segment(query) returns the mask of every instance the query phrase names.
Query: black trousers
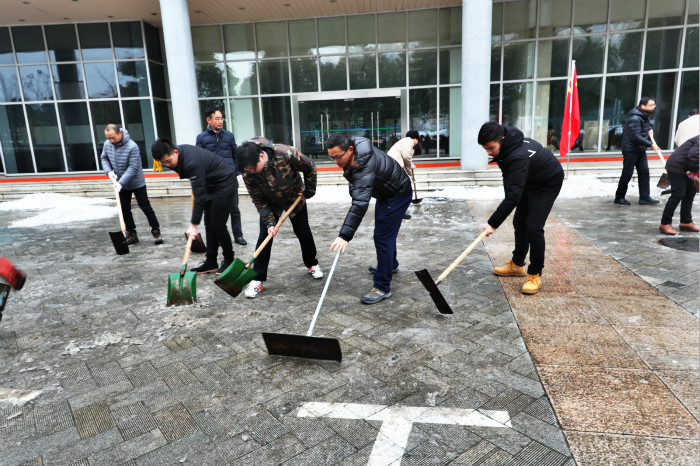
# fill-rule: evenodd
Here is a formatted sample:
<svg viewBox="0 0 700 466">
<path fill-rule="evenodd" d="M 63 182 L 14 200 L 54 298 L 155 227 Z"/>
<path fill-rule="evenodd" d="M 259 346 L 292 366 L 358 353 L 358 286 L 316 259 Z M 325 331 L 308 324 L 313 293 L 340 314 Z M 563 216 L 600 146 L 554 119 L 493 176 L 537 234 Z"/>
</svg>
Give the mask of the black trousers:
<svg viewBox="0 0 700 466">
<path fill-rule="evenodd" d="M 671 193 L 663 212 L 661 220 L 661 225 L 667 225 L 671 224 L 674 213 L 679 203 L 681 204 L 680 223 L 692 223 L 692 206 L 696 193 L 694 181 L 689 178 L 685 175 L 674 173 L 667 173 L 671 187 Z"/>
<path fill-rule="evenodd" d="M 230 212 L 231 225 L 231 229 L 234 239 L 243 236 L 242 232 L 241 221 L 241 216 L 239 208 L 239 199 L 238 190 L 236 189 L 232 200 Z"/>
<path fill-rule="evenodd" d="M 521 266 L 525 264 L 525 260 L 529 249 L 530 257 L 530 264 L 527 271 L 528 274 L 540 274 L 544 268 L 545 248 L 544 226 L 554 203 L 561 189 L 563 181 L 563 172 L 558 183 L 541 187 L 536 190 L 525 190 L 521 199 L 515 210 L 513 221 L 515 233 L 515 248 L 513 252 L 513 262 Z"/>
<path fill-rule="evenodd" d="M 228 196 L 222 198 L 214 199 L 206 202 L 204 210 L 204 218 L 206 238 L 206 259 L 210 262 L 217 262 L 218 250 L 220 245 L 223 253 L 224 260 L 234 260 L 234 254 L 231 237 L 227 228 L 227 222 L 232 201 L 232 196 Z"/>
<path fill-rule="evenodd" d="M 650 197 L 650 187 L 649 183 L 650 175 L 648 165 L 647 156 L 644 150 L 639 152 L 623 152 L 623 167 L 614 199 L 624 198 L 627 192 L 628 185 L 634 173 L 634 169 L 637 169 L 639 192 L 640 199 Z"/>
<path fill-rule="evenodd" d="M 135 233 L 136 229 L 134 219 L 132 214 L 131 205 L 132 194 L 133 194 L 139 207 L 146 216 L 149 224 L 152 230 L 160 229 L 158 220 L 148 198 L 146 185 L 142 187 L 132 190 L 122 189 L 119 193 L 121 208 L 124 219 L 126 230 Z"/>
<path fill-rule="evenodd" d="M 314 240 L 308 221 L 308 213 L 306 204 L 304 204 L 301 210 L 293 217 L 289 219 L 292 224 L 294 233 L 298 238 L 301 248 L 304 265 L 309 268 L 319 263 L 316 257 L 317 252 Z M 267 272 L 271 254 L 271 249 L 274 238 L 274 236 L 268 243 L 255 260 L 253 266 L 254 271 L 258 274 L 257 280 L 262 281 L 267 281 Z M 259 247 L 268 235 L 267 226 L 260 220 L 259 224 L 260 228 L 259 236 L 256 245 L 256 249 Z"/>
</svg>

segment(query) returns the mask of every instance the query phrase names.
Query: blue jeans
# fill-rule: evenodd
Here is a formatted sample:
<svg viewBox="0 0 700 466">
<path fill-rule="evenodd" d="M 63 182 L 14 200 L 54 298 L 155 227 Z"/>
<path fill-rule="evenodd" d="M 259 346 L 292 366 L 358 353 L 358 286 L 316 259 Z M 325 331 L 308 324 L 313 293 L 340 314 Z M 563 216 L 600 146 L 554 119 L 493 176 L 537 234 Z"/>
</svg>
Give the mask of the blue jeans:
<svg viewBox="0 0 700 466">
<path fill-rule="evenodd" d="M 392 276 L 392 269 L 399 266 L 396 257 L 396 239 L 405 213 L 412 199 L 412 189 L 409 188 L 406 192 L 394 197 L 382 200 L 377 200 L 375 208 L 375 221 L 374 240 L 377 258 L 377 268 L 373 279 L 375 288 L 386 293 L 390 292 L 390 287 Z"/>
</svg>

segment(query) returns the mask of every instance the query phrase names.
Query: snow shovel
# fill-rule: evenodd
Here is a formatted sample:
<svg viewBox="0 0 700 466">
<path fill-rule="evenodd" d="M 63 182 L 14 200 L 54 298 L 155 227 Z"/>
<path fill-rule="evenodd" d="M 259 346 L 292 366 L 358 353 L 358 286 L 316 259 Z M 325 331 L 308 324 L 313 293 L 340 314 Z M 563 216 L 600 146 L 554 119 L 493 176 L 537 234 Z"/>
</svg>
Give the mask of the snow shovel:
<svg viewBox="0 0 700 466">
<path fill-rule="evenodd" d="M 670 183 L 668 179 L 668 173 L 664 172 L 658 182 L 657 187 L 661 189 L 665 189 L 669 187 Z M 657 150 L 656 153 L 660 159 L 665 169 L 666 161 L 663 156 L 660 150 Z M 650 138 L 653 144 L 658 146 L 655 141 L 650 130 Z"/>
<path fill-rule="evenodd" d="M 119 193 L 115 190 L 118 212 L 120 223 L 121 228 L 121 232 L 109 232 L 109 234 L 113 243 L 115 250 L 118 255 L 123 255 L 129 253 L 129 248 L 125 238 L 126 230 L 122 212 L 120 198 Z M 116 186 L 116 182 L 112 184 Z"/>
<path fill-rule="evenodd" d="M 196 272 L 187 272 L 187 265 L 193 241 L 193 237 L 189 236 L 180 272 L 172 273 L 168 273 L 168 294 L 166 306 L 176 305 L 193 304 L 196 300 Z"/>
<path fill-rule="evenodd" d="M 453 314 L 452 310 L 437 287 L 457 266 L 486 236 L 487 232 L 483 231 L 479 236 L 438 278 L 434 283 L 429 273 L 426 269 L 414 272 L 421 282 L 428 291 L 438 309 L 439 312 L 443 314 Z"/>
<path fill-rule="evenodd" d="M 414 192 L 414 198 L 411 202 L 414 204 L 417 204 L 421 202 L 422 200 L 422 198 L 418 198 L 417 195 L 416 181 L 415 179 L 414 170 L 411 170 L 411 174 L 413 182 Z"/>
<path fill-rule="evenodd" d="M 197 253 L 202 253 L 206 252 L 206 246 L 199 232 L 193 241 L 193 243 L 191 247 L 191 251 Z M 194 200 L 194 196 L 192 193 L 191 198 L 191 206 L 193 207 Z M 188 238 L 187 233 L 184 233 L 187 240 Z"/>
<path fill-rule="evenodd" d="M 270 233 L 256 250 L 250 260 L 246 263 L 236 257 L 233 263 L 213 282 L 233 297 L 237 297 L 247 284 L 255 278 L 257 274 L 251 267 L 254 261 L 274 236 Z M 276 224 L 275 228 L 278 230 L 286 219 L 296 207 L 303 197 L 299 196 L 287 211 L 285 211 Z"/>
<path fill-rule="evenodd" d="M 333 338 L 317 337 L 313 337 L 312 333 L 340 255 L 340 251 L 337 251 L 333 264 L 331 268 L 310 326 L 306 335 L 285 334 L 277 333 L 269 333 L 263 332 L 262 335 L 269 354 L 274 355 L 296 357 L 309 359 L 342 361 L 342 354 L 338 339 Z"/>
</svg>

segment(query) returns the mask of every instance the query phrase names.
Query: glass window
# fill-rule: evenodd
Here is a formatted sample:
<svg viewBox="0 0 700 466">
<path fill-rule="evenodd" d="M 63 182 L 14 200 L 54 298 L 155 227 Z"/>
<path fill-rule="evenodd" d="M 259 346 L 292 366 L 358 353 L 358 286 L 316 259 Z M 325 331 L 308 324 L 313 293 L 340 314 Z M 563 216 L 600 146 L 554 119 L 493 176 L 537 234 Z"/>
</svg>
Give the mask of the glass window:
<svg viewBox="0 0 700 466">
<path fill-rule="evenodd" d="M 74 25 L 51 25 L 45 27 L 46 38 L 49 54 L 50 62 L 75 61 L 80 60 L 78 49 L 77 39 Z"/>
<path fill-rule="evenodd" d="M 451 48 L 449 49 L 442 49 L 440 52 L 440 84 L 456 84 L 461 82 L 461 48 Z"/>
<path fill-rule="evenodd" d="M 58 108 L 63 136 L 63 140 L 66 153 L 66 158 L 68 166 L 68 171 L 89 171 L 97 169 L 89 120 L 88 115 L 86 102 L 72 102 L 68 103 L 58 103 Z"/>
<path fill-rule="evenodd" d="M 676 87 L 677 72 L 672 72 L 656 74 L 644 74 L 642 80 L 642 96 L 655 96 L 656 108 L 651 118 L 652 126 L 654 130 L 654 136 L 657 143 L 662 149 L 668 149 L 673 146 L 672 135 L 672 122 L 674 98 L 674 91 Z"/>
<path fill-rule="evenodd" d="M 149 62 L 150 77 L 153 96 L 160 98 L 168 98 L 164 69 L 162 65 L 151 62 Z"/>
<path fill-rule="evenodd" d="M 65 171 L 65 166 L 55 107 L 53 103 L 46 104 L 34 104 L 26 105 L 27 117 L 31 123 L 30 130 L 30 134 L 32 141 L 36 165 L 38 173 L 47 172 L 58 172 Z"/>
<path fill-rule="evenodd" d="M 306 20 L 290 21 L 289 23 L 290 45 L 290 53 L 292 56 L 305 55 L 315 55 L 317 51 L 316 46 L 316 31 L 315 20 L 311 19 Z"/>
<path fill-rule="evenodd" d="M 677 111 L 677 123 L 678 123 L 684 120 L 693 108 L 698 108 L 698 103 L 700 99 L 699 91 L 700 87 L 699 79 L 700 73 L 696 70 L 694 71 L 686 71 L 682 73 L 678 110 Z"/>
<path fill-rule="evenodd" d="M 491 66 L 490 77 L 491 81 L 499 81 L 501 74 L 501 53 L 502 45 L 498 44 L 492 44 L 491 51 Z"/>
<path fill-rule="evenodd" d="M 12 66 L 0 67 L 0 102 L 17 102 L 21 101 L 21 97 L 20 93 L 16 67 Z"/>
<path fill-rule="evenodd" d="M 605 97 L 603 111 L 602 143 L 605 151 L 616 151 L 620 150 L 623 126 L 628 117 L 628 112 L 637 105 L 638 74 L 628 76 L 619 76 L 607 77 L 606 82 Z"/>
<path fill-rule="evenodd" d="M 52 65 L 54 88 L 57 100 L 62 100 L 85 99 L 84 83 L 81 68 L 79 64 L 63 64 L 59 65 Z"/>
<path fill-rule="evenodd" d="M 675 68 L 679 65 L 681 29 L 662 29 L 664 30 L 647 31 L 647 38 L 645 54 L 644 70 L 653 70 Z M 697 48 L 695 54 L 697 57 Z"/>
<path fill-rule="evenodd" d="M 41 26 L 27 26 L 25 27 L 14 27 L 11 29 L 18 63 L 47 63 L 47 58 Z"/>
<path fill-rule="evenodd" d="M 500 88 L 499 84 L 490 84 L 489 105 L 489 121 L 496 121 L 502 124 L 502 120 L 499 106 Z"/>
<path fill-rule="evenodd" d="M 699 16 L 700 4 L 697 2 L 689 1 L 688 7 L 688 24 L 698 24 L 699 20 Z"/>
<path fill-rule="evenodd" d="M 333 17 L 331 18 L 323 18 L 318 20 L 319 54 L 326 54 L 345 53 L 346 49 L 345 32 L 345 17 Z"/>
<path fill-rule="evenodd" d="M 111 23 L 112 34 L 115 57 L 119 59 L 144 58 L 145 56 L 140 22 L 132 21 L 134 22 L 127 22 Z"/>
<path fill-rule="evenodd" d="M 172 114 L 172 110 L 170 102 L 160 101 L 155 100 L 153 103 L 156 120 L 157 134 L 158 137 L 164 137 L 172 141 L 173 140 L 172 136 L 171 121 L 173 121 Z"/>
<path fill-rule="evenodd" d="M 612 31 L 630 29 L 636 29 L 643 28 L 644 24 L 646 0 L 612 0 L 610 15 L 610 26 Z"/>
<path fill-rule="evenodd" d="M 503 40 L 502 30 L 503 28 L 503 3 L 494 3 L 492 7 L 492 41 L 499 41 Z"/>
<path fill-rule="evenodd" d="M 5 164 L 5 172 L 9 174 L 24 173 L 35 173 L 33 162 L 22 105 L 4 105 L 0 107 L 0 143 L 2 146 Z"/>
<path fill-rule="evenodd" d="M 598 129 L 600 113 L 600 101 L 602 82 L 602 78 L 592 78 L 584 79 L 578 78 L 579 96 L 587 96 L 579 100 L 581 119 L 581 140 L 577 148 L 582 151 L 598 151 Z"/>
<path fill-rule="evenodd" d="M 201 26 L 192 28 L 192 36 L 193 50 L 195 61 L 223 61 L 223 51 L 221 39 L 221 30 L 219 26 Z"/>
<path fill-rule="evenodd" d="M 535 38 L 534 28 L 536 21 L 536 12 L 537 4 L 536 0 L 516 0 L 504 4 L 505 9 L 504 32 L 504 39 L 506 40 Z"/>
<path fill-rule="evenodd" d="M 148 100 L 122 100 L 126 128 L 129 132 L 131 140 L 137 143 L 140 150 L 143 168 L 152 167 L 153 160 L 149 150 L 147 150 L 147 144 L 149 149 L 155 137 L 150 101 Z"/>
<path fill-rule="evenodd" d="M 201 97 L 205 97 L 226 96 L 225 70 L 224 72 L 225 65 L 222 63 L 217 63 L 215 64 L 199 64 L 195 66 L 198 88 L 198 95 Z"/>
<path fill-rule="evenodd" d="M 574 19 L 574 34 L 596 33 L 605 32 L 607 19 L 608 5 L 608 0 L 587 0 L 575 2 Z"/>
<path fill-rule="evenodd" d="M 262 94 L 270 94 L 289 93 L 289 76 L 287 60 L 274 60 L 270 61 L 259 61 L 260 85 Z"/>
<path fill-rule="evenodd" d="M 517 43 L 507 43 L 503 45 L 504 54 L 503 61 L 504 65 L 503 70 L 503 80 L 528 79 L 533 78 L 534 62 L 534 56 L 535 46 L 534 42 L 519 42 Z"/>
<path fill-rule="evenodd" d="M 402 87 L 406 85 L 406 56 L 405 52 L 390 52 L 388 53 L 379 53 L 378 58 L 378 62 L 379 88 Z"/>
<path fill-rule="evenodd" d="M 649 1 L 649 10 L 648 27 L 676 26 L 683 24 L 683 18 L 685 11 L 685 0 L 666 0 L 662 1 Z M 691 4 L 695 2 L 695 0 L 690 0 Z"/>
<path fill-rule="evenodd" d="M 435 47 L 437 44 L 437 10 L 433 9 L 427 9 L 429 10 L 408 11 L 408 48 L 431 47 Z"/>
<path fill-rule="evenodd" d="M 375 15 L 347 16 L 348 40 L 349 51 L 354 52 L 371 51 L 376 50 L 376 38 Z"/>
<path fill-rule="evenodd" d="M 278 97 L 263 97 L 261 100 L 264 125 L 263 132 L 263 136 L 272 141 L 270 142 L 291 145 L 292 143 L 292 132 L 291 109 L 290 98 L 286 96 Z"/>
<path fill-rule="evenodd" d="M 241 59 L 245 60 L 256 59 L 255 51 L 254 28 L 254 23 L 223 25 L 224 44 L 227 60 L 237 60 Z"/>
<path fill-rule="evenodd" d="M 437 155 L 437 88 L 430 88 L 428 89 L 415 89 L 409 90 L 409 128 L 418 131 L 420 136 L 421 155 Z"/>
<path fill-rule="evenodd" d="M 104 129 L 109 124 L 115 124 L 122 127 L 122 119 L 118 101 L 93 101 L 89 103 L 90 107 L 93 125 L 93 133 L 96 141 L 97 153 L 101 155 L 105 140 Z"/>
<path fill-rule="evenodd" d="M 537 83 L 537 93 L 535 107 L 535 119 L 534 138 L 553 153 L 558 152 L 560 148 L 559 142 L 561 137 L 564 110 L 567 88 L 567 80 L 552 80 L 550 81 L 541 81 Z"/>
<path fill-rule="evenodd" d="M 426 85 L 432 85 L 437 83 L 437 55 L 436 50 L 428 50 L 426 51 L 410 51 L 408 55 L 409 61 L 409 86 Z"/>
<path fill-rule="evenodd" d="M 450 88 L 440 88 L 440 102 L 439 143 L 439 151 L 441 155 L 446 155 L 459 156 L 461 153 L 461 130 L 460 126 L 461 118 L 461 94 L 459 86 Z"/>
<path fill-rule="evenodd" d="M 641 53 L 643 37 L 643 32 L 634 32 L 636 33 L 613 34 L 609 36 L 608 54 L 607 73 L 626 72 L 635 72 L 639 71 L 641 63 Z"/>
<path fill-rule="evenodd" d="M 549 37 L 564 34 L 568 35 L 570 30 L 571 20 L 571 1 L 549 0 L 541 0 L 539 24 L 539 33 L 540 37 Z"/>
<path fill-rule="evenodd" d="M 152 60 L 163 64 L 163 56 L 161 47 L 161 43 L 159 30 L 147 23 L 143 23 L 146 40 L 146 47 L 149 60 Z"/>
<path fill-rule="evenodd" d="M 698 54 L 699 46 L 698 35 L 699 31 L 698 27 L 689 27 L 687 30 L 684 54 L 683 67 L 698 67 Z"/>
<path fill-rule="evenodd" d="M 241 61 L 237 62 L 227 62 L 228 78 L 228 95 L 235 96 L 257 94 L 258 92 L 256 61 Z"/>
<path fill-rule="evenodd" d="M 502 108 L 503 124 L 514 126 L 521 130 L 526 135 L 531 134 L 532 96 L 532 83 L 503 83 Z"/>
<path fill-rule="evenodd" d="M 603 61 L 605 49 L 605 36 L 597 36 L 573 37 L 572 59 L 576 60 L 578 75 L 593 74 L 602 73 L 603 69 Z"/>
<path fill-rule="evenodd" d="M 233 123 L 233 128 L 228 127 L 234 134 L 236 141 L 244 141 L 262 134 L 260 127 L 260 112 L 257 98 L 245 98 L 243 99 L 234 99 L 230 100 L 231 110 L 230 119 Z"/>
<path fill-rule="evenodd" d="M 120 91 L 122 97 L 146 97 L 150 95 L 148 84 L 148 79 L 145 61 L 131 61 L 129 62 L 117 62 L 117 69 L 119 81 Z"/>
<path fill-rule="evenodd" d="M 255 24 L 258 51 L 261 58 L 283 57 L 287 56 L 287 33 L 286 22 L 281 21 L 277 22 L 266 22 Z"/>
<path fill-rule="evenodd" d="M 350 87 L 352 89 L 361 89 L 376 88 L 376 54 L 372 53 L 371 54 L 355 55 L 349 56 L 349 65 Z"/>
<path fill-rule="evenodd" d="M 85 77 L 87 83 L 88 95 L 89 98 L 106 98 L 117 97 L 117 85 L 115 76 L 114 63 L 84 63 Z"/>
<path fill-rule="evenodd" d="M 12 50 L 12 46 L 9 33 L 9 29 L 6 27 L 0 27 L 0 64 L 15 64 L 14 56 Z"/>
<path fill-rule="evenodd" d="M 327 57 L 321 57 L 320 62 L 321 91 L 347 90 L 346 72 L 346 61 L 345 56 L 331 56 Z"/>
<path fill-rule="evenodd" d="M 291 60 L 292 84 L 292 88 L 294 92 L 318 92 L 317 58 L 295 58 Z"/>
<path fill-rule="evenodd" d="M 78 25 L 78 30 L 83 60 L 108 60 L 113 58 L 112 48 L 110 41 L 108 26 L 106 23 L 84 23 Z"/>
<path fill-rule="evenodd" d="M 569 57 L 569 38 L 564 39 L 542 40 L 538 42 L 538 49 L 537 78 L 568 76 L 570 64 Z"/>
<path fill-rule="evenodd" d="M 439 10 L 439 29 L 440 39 L 439 41 L 441 46 L 456 45 L 460 45 L 462 41 L 462 11 L 461 7 L 456 7 L 452 8 L 444 8 Z"/>
<path fill-rule="evenodd" d="M 53 99 L 52 85 L 48 67 L 47 65 L 28 65 L 19 67 L 21 82 L 25 101 L 34 101 L 49 100 Z"/>
<path fill-rule="evenodd" d="M 405 48 L 406 40 L 406 19 L 404 12 L 377 14 L 378 44 L 380 50 L 392 50 Z"/>
</svg>

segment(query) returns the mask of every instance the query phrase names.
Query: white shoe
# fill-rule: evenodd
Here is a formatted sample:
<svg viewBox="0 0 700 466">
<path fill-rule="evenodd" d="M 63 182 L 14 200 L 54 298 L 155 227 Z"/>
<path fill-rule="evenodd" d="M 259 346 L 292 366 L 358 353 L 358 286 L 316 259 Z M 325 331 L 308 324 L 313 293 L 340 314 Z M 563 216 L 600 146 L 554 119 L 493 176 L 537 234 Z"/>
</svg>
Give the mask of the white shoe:
<svg viewBox="0 0 700 466">
<path fill-rule="evenodd" d="M 321 279 L 324 275 L 320 267 L 321 266 L 317 264 L 307 269 L 308 273 L 314 278 L 317 279 Z"/>
<path fill-rule="evenodd" d="M 252 280 L 246 288 L 245 291 L 245 297 L 248 298 L 255 298 L 259 292 L 263 291 L 263 287 L 261 282 L 256 280 Z"/>
</svg>

